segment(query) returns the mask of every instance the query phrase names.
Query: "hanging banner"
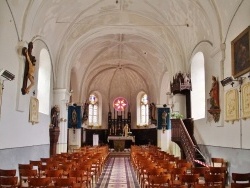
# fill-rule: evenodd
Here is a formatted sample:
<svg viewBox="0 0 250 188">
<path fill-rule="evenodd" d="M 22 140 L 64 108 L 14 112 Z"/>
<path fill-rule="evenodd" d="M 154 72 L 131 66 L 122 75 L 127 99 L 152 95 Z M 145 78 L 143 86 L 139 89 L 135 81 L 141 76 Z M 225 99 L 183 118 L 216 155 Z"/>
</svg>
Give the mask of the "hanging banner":
<svg viewBox="0 0 250 188">
<path fill-rule="evenodd" d="M 69 106 L 68 109 L 68 128 L 80 129 L 81 128 L 82 120 L 81 106 Z"/>
<path fill-rule="evenodd" d="M 158 116 L 157 123 L 157 129 L 162 129 L 163 127 L 164 125 L 166 130 L 167 130 L 171 129 L 170 114 L 170 108 L 157 108 L 157 118 Z"/>
</svg>

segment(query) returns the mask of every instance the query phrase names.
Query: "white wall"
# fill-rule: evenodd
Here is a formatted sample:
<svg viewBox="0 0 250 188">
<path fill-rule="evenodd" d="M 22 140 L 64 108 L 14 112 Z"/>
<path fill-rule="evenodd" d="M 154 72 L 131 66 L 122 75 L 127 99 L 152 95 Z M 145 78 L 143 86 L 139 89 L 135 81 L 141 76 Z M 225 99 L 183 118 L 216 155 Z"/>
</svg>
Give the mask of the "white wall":
<svg viewBox="0 0 250 188">
<path fill-rule="evenodd" d="M 0 13 L 1 11 L 0 22 L 1 27 L 0 34 L 0 68 L 6 69 L 16 75 L 15 80 L 11 81 L 5 81 L 2 99 L 1 113 L 0 124 L 0 149 L 30 146 L 37 145 L 45 145 L 49 144 L 49 132 L 48 125 L 49 127 L 50 117 L 47 115 L 39 114 L 39 123 L 34 125 L 28 122 L 29 114 L 29 103 L 32 92 L 28 95 L 20 96 L 21 90 L 22 82 L 22 78 L 19 72 L 19 67 L 23 68 L 21 63 L 25 63 L 19 61 L 19 57 L 22 58 L 17 52 L 19 43 L 13 20 L 10 13 L 5 1 L 0 1 Z M 36 48 L 36 43 L 34 43 L 33 55 L 38 55 L 41 50 Z M 16 111 L 17 104 L 21 105 L 23 111 Z M 27 41 L 20 43 L 27 47 Z M 21 100 L 17 100 L 17 99 L 19 95 Z M 39 59 L 37 56 L 36 58 L 38 61 Z M 36 86 L 31 90 L 33 90 Z"/>
<path fill-rule="evenodd" d="M 223 153 L 223 147 L 228 148 L 250 149 L 249 134 L 250 136 L 250 119 L 245 120 L 241 120 L 233 122 L 226 122 L 224 119 L 224 95 L 228 90 L 232 88 L 230 85 L 223 87 L 220 84 L 220 88 L 221 96 L 220 94 L 221 114 L 219 123 L 211 122 L 207 122 L 206 118 L 199 120 L 195 121 L 195 135 L 197 142 L 203 145 L 212 146 L 219 146 L 222 153 Z M 225 41 L 226 46 L 225 55 L 225 59 L 223 62 L 224 69 L 221 69 L 220 61 L 222 60 L 223 56 L 219 46 L 208 47 L 208 45 L 201 45 L 194 51 L 203 51 L 205 55 L 206 79 L 206 98 L 209 98 L 209 91 L 211 87 L 212 80 L 211 79 L 212 75 L 218 76 L 220 80 L 232 75 L 231 70 L 231 41 L 240 33 L 246 28 L 250 25 L 250 20 L 245 18 L 250 18 L 250 1 L 244 1 L 242 5 L 236 14 L 234 19 L 229 27 L 224 29 L 223 37 L 222 37 Z M 250 80 L 246 79 L 245 81 L 249 82 Z M 226 35 L 227 29 L 228 29 L 228 34 Z M 236 88 L 240 88 L 237 85 Z"/>
</svg>

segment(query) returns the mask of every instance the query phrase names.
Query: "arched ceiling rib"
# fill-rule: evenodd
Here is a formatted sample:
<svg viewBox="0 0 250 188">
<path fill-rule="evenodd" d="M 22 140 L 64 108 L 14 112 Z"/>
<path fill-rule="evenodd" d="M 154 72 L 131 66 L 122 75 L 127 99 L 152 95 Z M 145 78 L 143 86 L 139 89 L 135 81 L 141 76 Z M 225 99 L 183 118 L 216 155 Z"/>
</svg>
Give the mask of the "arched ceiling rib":
<svg viewBox="0 0 250 188">
<path fill-rule="evenodd" d="M 149 87 L 159 88 L 161 84 L 163 75 L 167 72 L 172 75 L 179 71 L 188 71 L 188 62 L 194 48 L 202 41 L 209 41 L 214 44 L 218 43 L 218 32 L 224 32 L 227 28 L 236 8 L 242 0 L 230 0 L 230 4 L 224 1 L 196 0 L 101 0 L 94 1 L 84 0 L 44 0 L 38 1 L 26 2 L 22 4 L 24 21 L 28 23 L 32 23 L 32 28 L 22 28 L 29 24 L 20 22 L 18 26 L 19 30 L 28 31 L 32 38 L 36 35 L 43 37 L 43 41 L 47 41 L 53 64 L 55 67 L 56 88 L 68 88 L 71 74 L 77 74 L 73 77 L 78 81 L 72 85 L 83 94 L 79 95 L 79 100 L 91 90 L 97 90 L 103 87 L 103 81 L 111 81 L 110 77 L 114 72 L 118 66 L 123 66 L 126 71 L 126 78 L 131 76 L 137 82 L 126 87 L 128 88 L 141 89 L 146 91 Z M 10 7 L 12 8 L 14 13 L 19 7 L 16 0 L 9 0 Z M 16 19 L 21 19 L 22 16 L 13 14 Z M 219 14 L 217 10 L 222 10 Z"/>
</svg>

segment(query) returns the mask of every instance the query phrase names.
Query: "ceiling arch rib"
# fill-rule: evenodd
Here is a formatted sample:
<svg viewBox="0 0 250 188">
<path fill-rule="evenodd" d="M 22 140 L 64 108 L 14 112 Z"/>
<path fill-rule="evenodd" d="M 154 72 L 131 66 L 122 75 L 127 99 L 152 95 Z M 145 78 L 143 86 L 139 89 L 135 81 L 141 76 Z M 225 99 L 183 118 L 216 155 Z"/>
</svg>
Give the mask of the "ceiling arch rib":
<svg viewBox="0 0 250 188">
<path fill-rule="evenodd" d="M 86 40 L 79 40 L 77 44 L 73 45 L 75 49 L 69 50 L 68 49 L 68 53 L 73 52 L 75 52 L 76 49 L 78 52 L 83 54 L 81 57 L 83 59 L 88 59 L 88 53 L 82 53 L 83 52 L 88 49 L 92 49 L 92 51 L 96 51 L 95 47 L 90 48 L 88 44 L 92 44 L 94 47 L 95 42 L 94 42 L 95 40 L 87 40 L 89 39 L 88 37 L 84 39 Z M 151 36 L 152 39 L 150 39 L 150 36 L 147 35 L 147 41 L 149 41 L 148 44 L 150 47 L 151 48 L 155 46 L 153 45 L 156 45 L 156 49 L 159 48 L 160 48 L 161 51 L 164 48 L 162 47 L 158 47 L 162 42 L 156 44 L 155 40 L 154 42 L 150 41 L 154 39 L 153 38 L 155 38 L 155 36 Z M 72 64 L 71 67 L 73 67 L 73 65 L 75 62 L 81 62 L 85 60 L 77 61 L 74 58 L 72 59 L 69 58 L 71 64 Z M 79 56 L 76 54 L 70 56 L 74 57 Z M 166 57 L 166 56 L 162 51 L 162 56 Z M 66 70 L 61 71 L 64 73 L 65 73 Z M 108 41 L 108 37 L 106 36 L 105 37 Z M 99 38 L 99 37 L 95 37 L 96 40 Z M 145 46 L 145 44 L 142 44 L 141 46 Z M 110 35 L 112 36 L 111 38 L 116 35 Z M 141 36 L 137 38 L 139 38 L 143 35 L 141 33 Z M 93 54 L 93 58 L 95 55 L 97 54 Z M 90 59 L 87 61 L 91 61 L 91 57 Z M 141 40 L 144 41 L 146 40 Z M 68 59 L 63 59 L 66 60 Z M 117 32 L 119 32 L 118 30 Z M 67 56 L 69 57 L 69 55 Z M 100 37 L 101 38 L 101 35 Z M 139 46 L 140 47 L 140 44 Z"/>
<path fill-rule="evenodd" d="M 64 79 L 58 81 L 55 87 L 64 88 L 69 86 L 69 80 L 71 69 L 78 77 L 78 87 L 82 87 L 89 76 L 93 73 L 93 69 L 98 66 L 101 67 L 103 62 L 110 62 L 109 66 L 112 70 L 112 64 L 125 64 L 130 61 L 129 66 L 136 65 L 141 68 L 146 67 L 145 73 L 155 75 L 154 80 L 148 80 L 147 75 L 143 75 L 147 81 L 158 87 L 163 74 L 167 71 L 171 75 L 178 71 L 186 71 L 190 52 L 200 39 L 207 38 L 210 34 L 206 24 L 206 19 L 208 19 L 197 2 L 192 0 L 184 2 L 182 1 L 159 1 L 153 2 L 144 0 L 134 1 L 120 0 L 119 5 L 111 5 L 110 1 L 104 0 L 93 3 L 82 0 L 82 3 L 77 2 L 78 6 L 73 5 L 75 11 L 66 10 L 67 14 L 57 10 L 61 3 L 52 4 L 54 7 L 47 11 L 51 13 L 56 9 L 59 13 L 56 15 L 46 14 L 45 20 L 56 20 L 56 23 L 45 26 L 47 33 L 49 29 L 56 31 L 59 28 L 67 28 L 59 35 L 62 36 L 57 49 L 56 63 L 58 77 L 62 77 Z M 85 8 L 79 6 L 86 4 Z M 64 3 L 62 10 L 66 8 Z M 69 75 L 64 77 L 65 73 Z M 186 27 L 188 23 L 190 27 Z"/>
</svg>

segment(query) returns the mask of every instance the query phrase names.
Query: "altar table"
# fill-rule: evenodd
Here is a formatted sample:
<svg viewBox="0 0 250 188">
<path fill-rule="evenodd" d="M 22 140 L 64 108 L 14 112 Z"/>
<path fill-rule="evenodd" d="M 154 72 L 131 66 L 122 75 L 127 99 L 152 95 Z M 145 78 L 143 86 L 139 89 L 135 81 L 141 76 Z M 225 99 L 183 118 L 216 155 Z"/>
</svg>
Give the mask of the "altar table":
<svg viewBox="0 0 250 188">
<path fill-rule="evenodd" d="M 108 136 L 107 142 L 108 140 L 108 142 L 113 141 L 114 145 L 115 152 L 116 151 L 123 151 L 125 147 L 125 142 L 126 140 L 131 141 L 134 143 L 135 143 L 135 137 L 133 136 L 127 136 L 129 137 L 121 136 Z"/>
</svg>

